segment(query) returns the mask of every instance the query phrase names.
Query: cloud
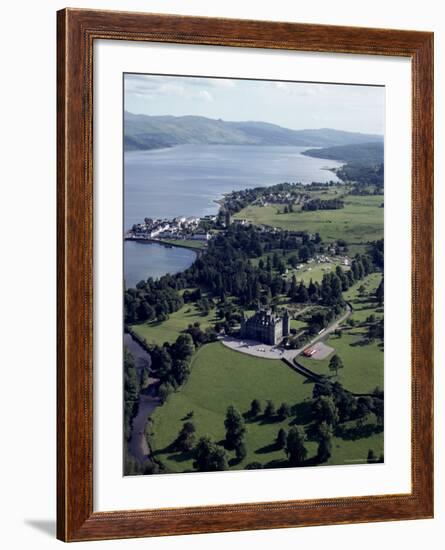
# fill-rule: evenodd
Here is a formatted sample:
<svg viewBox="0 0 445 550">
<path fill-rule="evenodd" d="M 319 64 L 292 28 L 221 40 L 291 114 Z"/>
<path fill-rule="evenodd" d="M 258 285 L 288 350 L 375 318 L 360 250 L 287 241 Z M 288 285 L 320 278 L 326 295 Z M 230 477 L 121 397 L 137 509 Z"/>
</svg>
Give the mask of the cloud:
<svg viewBox="0 0 445 550">
<path fill-rule="evenodd" d="M 125 76 L 124 85 L 125 83 L 125 93 L 139 98 L 152 100 L 160 96 L 164 96 L 179 97 L 188 100 L 202 100 L 206 102 L 213 102 L 214 99 L 211 93 L 205 88 L 210 79 L 197 79 L 177 77 L 168 77 L 152 75 L 136 75 L 130 74 Z"/>
<path fill-rule="evenodd" d="M 206 90 L 200 90 L 197 95 L 199 98 L 209 102 L 213 102 L 214 101 L 213 97 L 210 92 L 209 92 Z"/>
<path fill-rule="evenodd" d="M 290 96 L 299 97 L 311 97 L 322 94 L 327 86 L 333 86 L 331 85 L 323 85 L 315 83 L 297 82 L 283 82 L 279 81 L 274 83 L 276 90 Z"/>
</svg>

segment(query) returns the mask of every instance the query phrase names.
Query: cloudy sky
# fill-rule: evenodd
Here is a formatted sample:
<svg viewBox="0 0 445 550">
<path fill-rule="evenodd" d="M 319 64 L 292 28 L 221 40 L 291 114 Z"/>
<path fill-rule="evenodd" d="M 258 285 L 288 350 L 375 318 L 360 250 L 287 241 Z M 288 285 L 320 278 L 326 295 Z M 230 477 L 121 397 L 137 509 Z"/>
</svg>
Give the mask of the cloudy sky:
<svg viewBox="0 0 445 550">
<path fill-rule="evenodd" d="M 385 91 L 383 87 L 271 81 L 144 75 L 138 74 L 124 74 L 125 96 L 125 109 L 136 114 L 181 116 L 186 115 L 196 115 L 231 121 L 263 121 L 294 129 L 329 128 L 367 133 L 384 134 L 384 97 Z"/>
</svg>

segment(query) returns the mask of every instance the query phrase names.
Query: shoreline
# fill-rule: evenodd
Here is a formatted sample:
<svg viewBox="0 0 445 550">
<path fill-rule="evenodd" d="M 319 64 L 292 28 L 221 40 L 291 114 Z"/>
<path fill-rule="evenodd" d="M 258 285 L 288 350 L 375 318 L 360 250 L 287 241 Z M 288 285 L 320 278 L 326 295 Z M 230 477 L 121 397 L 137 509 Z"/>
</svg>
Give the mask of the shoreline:
<svg viewBox="0 0 445 550">
<path fill-rule="evenodd" d="M 199 257 L 207 248 L 201 248 L 195 247 L 185 244 L 181 244 L 176 241 L 174 242 L 170 242 L 166 240 L 160 240 L 152 238 L 143 238 L 124 236 L 124 241 L 132 242 L 136 242 L 150 244 L 158 244 L 163 246 L 167 248 L 172 247 L 183 248 L 195 252 Z"/>
</svg>

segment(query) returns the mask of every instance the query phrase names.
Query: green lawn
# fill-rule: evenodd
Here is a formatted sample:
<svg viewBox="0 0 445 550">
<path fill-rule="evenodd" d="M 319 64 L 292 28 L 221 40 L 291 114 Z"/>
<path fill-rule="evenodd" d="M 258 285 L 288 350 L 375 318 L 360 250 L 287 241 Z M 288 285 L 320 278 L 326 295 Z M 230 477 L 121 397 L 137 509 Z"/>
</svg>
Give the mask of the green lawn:
<svg viewBox="0 0 445 550">
<path fill-rule="evenodd" d="M 204 329 L 210 326 L 216 321 L 215 314 L 215 309 L 211 310 L 208 316 L 203 316 L 193 303 L 188 303 L 176 312 L 170 314 L 168 319 L 163 322 L 149 322 L 141 324 L 132 325 L 132 329 L 140 336 L 146 339 L 150 343 L 161 345 L 165 342 L 174 342 L 182 331 L 183 331 L 191 324 L 197 321 L 201 323 L 201 328 Z"/>
<path fill-rule="evenodd" d="M 242 469 L 250 462 L 256 461 L 268 466 L 285 464 L 285 451 L 276 449 L 274 442 L 279 429 L 296 424 L 306 425 L 310 419 L 309 411 L 313 385 L 280 361 L 252 357 L 230 350 L 219 342 L 201 347 L 194 357 L 190 379 L 180 390 L 169 396 L 165 404 L 157 408 L 153 413 L 149 439 L 154 455 L 172 472 L 192 471 L 192 461 L 191 455 L 173 451 L 170 446 L 175 439 L 188 412 L 194 411 L 193 421 L 197 429 L 197 436 L 209 435 L 221 445 L 225 436 L 224 420 L 227 407 L 234 404 L 243 414 L 249 409 L 252 399 L 257 398 L 263 403 L 270 398 L 278 407 L 283 401 L 295 407 L 295 416 L 283 421 L 270 422 L 260 418 L 247 424 L 246 441 L 247 457 L 240 463 L 233 463 L 234 453 L 229 451 L 230 469 Z M 379 433 L 356 441 L 346 440 L 335 437 L 333 441 L 333 455 L 328 463 L 342 464 L 358 460 L 366 460 L 368 449 L 372 448 L 377 454 L 383 451 L 383 434 Z M 309 457 L 315 456 L 317 444 L 313 441 L 307 441 Z"/>
<path fill-rule="evenodd" d="M 383 388 L 383 351 L 378 341 L 365 345 L 360 345 L 362 338 L 364 332 L 360 329 L 354 329 L 343 333 L 343 337 L 330 336 L 325 343 L 335 349 L 335 353 L 343 360 L 344 368 L 340 369 L 336 377 L 329 369 L 329 361 L 331 356 L 323 360 L 319 360 L 298 356 L 298 362 L 309 368 L 315 373 L 329 376 L 343 384 L 346 389 L 356 393 L 371 393 L 376 386 Z"/>
<path fill-rule="evenodd" d="M 312 233 L 318 232 L 324 241 L 330 242 L 342 239 L 349 243 L 361 243 L 382 238 L 383 234 L 383 208 L 379 208 L 383 200 L 383 195 L 367 196 L 357 196 L 347 195 L 344 200 L 346 207 L 336 210 L 303 211 L 299 210 L 286 214 L 276 212 L 280 209 L 275 205 L 263 206 L 248 206 L 235 215 L 234 218 L 245 218 L 256 224 L 263 224 L 288 230 L 305 231 Z"/>
<path fill-rule="evenodd" d="M 378 318 L 383 317 L 383 308 L 377 304 L 373 295 L 379 285 L 382 278 L 382 273 L 372 273 L 362 281 L 354 285 L 347 291 L 343 293 L 344 298 L 352 304 L 354 310 L 352 318 L 358 323 L 364 322 L 369 315 L 374 314 Z M 365 288 L 365 296 L 359 296 L 358 289 L 362 284 Z"/>
<path fill-rule="evenodd" d="M 175 245 L 188 248 L 197 249 L 203 249 L 207 247 L 207 242 L 205 241 L 201 241 L 182 239 L 184 240 L 166 240 L 165 242 L 168 244 Z"/>
<path fill-rule="evenodd" d="M 339 259 L 334 259 L 333 263 L 321 263 L 311 262 L 303 265 L 302 269 L 295 269 L 289 268 L 286 279 L 291 280 L 292 276 L 295 275 L 297 282 L 303 281 L 306 285 L 311 281 L 321 283 L 324 275 L 328 273 L 334 272 L 338 264 L 346 271 L 350 268 L 342 266 Z"/>
<path fill-rule="evenodd" d="M 383 389 L 384 375 L 384 356 L 380 341 L 376 340 L 372 343 L 365 345 L 360 344 L 366 331 L 366 327 L 357 326 L 353 328 L 348 328 L 344 325 L 342 338 L 332 335 L 326 340 L 326 344 L 334 348 L 335 352 L 339 355 L 345 367 L 339 371 L 338 376 L 333 378 L 343 384 L 345 388 L 357 393 L 371 392 L 377 386 Z M 351 317 L 358 324 L 365 322 L 366 318 L 373 314 L 378 318 L 383 316 L 382 310 L 374 300 L 372 294 L 380 282 L 382 275 L 378 273 L 374 273 L 352 286 L 348 291 L 343 294 L 346 299 L 351 302 L 354 309 Z M 330 357 L 323 360 L 317 360 L 300 356 L 297 361 L 317 373 L 332 376 L 328 366 Z M 367 295 L 363 297 L 359 296 L 358 289 L 361 285 L 365 286 Z"/>
</svg>

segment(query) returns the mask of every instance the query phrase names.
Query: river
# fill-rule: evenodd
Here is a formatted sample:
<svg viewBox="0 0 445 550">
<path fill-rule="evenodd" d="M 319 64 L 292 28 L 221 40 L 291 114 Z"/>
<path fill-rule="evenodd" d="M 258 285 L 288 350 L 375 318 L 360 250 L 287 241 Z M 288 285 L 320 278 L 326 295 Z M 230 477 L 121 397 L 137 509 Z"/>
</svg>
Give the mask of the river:
<svg viewBox="0 0 445 550">
<path fill-rule="evenodd" d="M 150 378 L 148 387 L 140 393 L 138 411 L 132 422 L 132 429 L 128 448 L 132 456 L 139 460 L 142 464 L 150 455 L 151 451 L 145 436 L 145 429 L 148 419 L 151 414 L 161 402 L 157 396 L 158 380 L 154 378 Z M 124 333 L 124 345 L 131 353 L 134 357 L 139 376 L 144 368 L 150 368 L 151 364 L 151 359 L 149 354 L 134 340 L 130 334 Z"/>
</svg>

